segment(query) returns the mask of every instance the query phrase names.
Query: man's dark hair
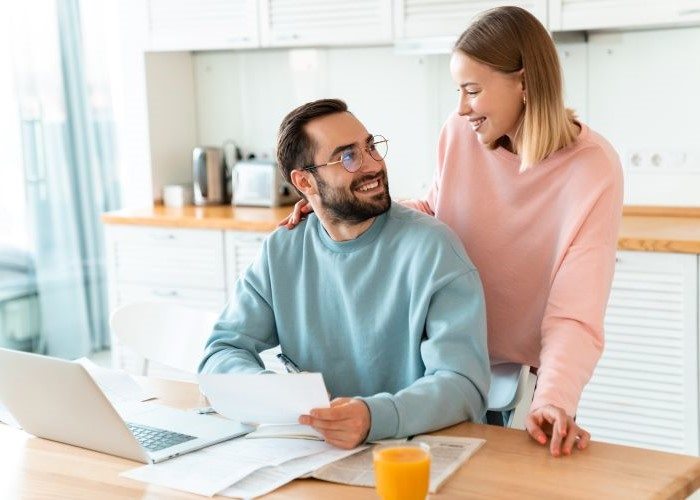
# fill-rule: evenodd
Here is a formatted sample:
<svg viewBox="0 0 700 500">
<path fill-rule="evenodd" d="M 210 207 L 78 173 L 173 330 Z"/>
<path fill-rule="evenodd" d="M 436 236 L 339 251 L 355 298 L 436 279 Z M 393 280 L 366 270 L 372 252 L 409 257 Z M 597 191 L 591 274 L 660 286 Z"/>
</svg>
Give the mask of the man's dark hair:
<svg viewBox="0 0 700 500">
<path fill-rule="evenodd" d="M 305 125 L 314 119 L 336 113 L 348 111 L 346 103 L 339 99 L 322 99 L 310 102 L 298 107 L 285 116 L 280 126 L 278 134 L 276 154 L 278 166 L 286 180 L 291 184 L 291 170 L 302 168 L 314 163 L 315 145 L 304 129 Z"/>
</svg>

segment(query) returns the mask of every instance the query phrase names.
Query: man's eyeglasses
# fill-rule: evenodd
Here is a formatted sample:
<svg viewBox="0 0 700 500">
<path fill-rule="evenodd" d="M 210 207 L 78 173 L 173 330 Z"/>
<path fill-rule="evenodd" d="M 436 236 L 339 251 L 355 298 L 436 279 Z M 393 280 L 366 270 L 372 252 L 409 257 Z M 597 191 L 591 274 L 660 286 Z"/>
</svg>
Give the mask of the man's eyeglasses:
<svg viewBox="0 0 700 500">
<path fill-rule="evenodd" d="M 350 146 L 340 152 L 340 156 L 338 160 L 319 165 L 310 165 L 305 167 L 301 170 L 311 170 L 330 165 L 341 164 L 346 171 L 353 173 L 359 170 L 362 166 L 364 157 L 363 152 L 367 152 L 375 161 L 382 161 L 385 157 L 388 151 L 388 140 L 384 137 L 380 135 L 374 135 L 371 139 L 364 147 L 357 145 Z"/>
</svg>

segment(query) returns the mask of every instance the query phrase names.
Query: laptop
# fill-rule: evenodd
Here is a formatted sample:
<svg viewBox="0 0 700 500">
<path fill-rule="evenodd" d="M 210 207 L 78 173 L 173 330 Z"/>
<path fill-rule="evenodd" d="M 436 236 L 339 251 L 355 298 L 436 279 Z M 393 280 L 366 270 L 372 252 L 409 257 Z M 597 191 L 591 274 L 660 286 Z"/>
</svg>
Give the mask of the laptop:
<svg viewBox="0 0 700 500">
<path fill-rule="evenodd" d="M 0 349 L 0 399 L 24 430 L 36 436 L 117 456 L 144 463 L 156 463 L 246 434 L 254 429 L 223 418 L 174 409 L 152 403 L 129 403 L 115 408 L 82 365 L 78 363 L 49 357 L 4 349 Z"/>
</svg>

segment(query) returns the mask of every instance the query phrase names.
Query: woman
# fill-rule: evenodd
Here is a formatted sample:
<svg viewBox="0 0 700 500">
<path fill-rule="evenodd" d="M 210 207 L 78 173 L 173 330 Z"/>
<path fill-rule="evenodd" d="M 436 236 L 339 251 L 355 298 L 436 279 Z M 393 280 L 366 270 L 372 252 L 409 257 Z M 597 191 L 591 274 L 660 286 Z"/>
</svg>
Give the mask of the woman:
<svg viewBox="0 0 700 500">
<path fill-rule="evenodd" d="M 450 71 L 459 93 L 458 109 L 443 125 L 438 145 L 438 162 L 433 184 L 425 199 L 403 202 L 445 222 L 457 233 L 482 277 L 486 299 L 489 349 L 492 363 L 515 362 L 537 367 L 538 383 L 525 425 L 531 437 L 544 446 L 551 435 L 550 452 L 556 457 L 587 446 L 591 436 L 574 421 L 579 398 L 595 367 L 603 348 L 603 318 L 613 276 L 618 229 L 622 206 L 622 174 L 618 156 L 607 141 L 579 121 L 564 107 L 561 71 L 554 43 L 543 26 L 529 12 L 517 7 L 501 7 L 486 12 L 459 37 L 451 57 Z M 292 227 L 305 211 L 299 204 L 287 224 Z"/>
</svg>

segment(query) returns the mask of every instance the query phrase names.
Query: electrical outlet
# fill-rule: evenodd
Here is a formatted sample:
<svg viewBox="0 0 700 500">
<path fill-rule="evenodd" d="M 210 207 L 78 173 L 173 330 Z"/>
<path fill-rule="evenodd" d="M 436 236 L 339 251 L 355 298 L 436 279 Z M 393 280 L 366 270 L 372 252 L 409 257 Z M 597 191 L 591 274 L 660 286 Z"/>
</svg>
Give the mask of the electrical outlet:
<svg viewBox="0 0 700 500">
<path fill-rule="evenodd" d="M 678 173 L 683 173 L 700 172 L 700 150 L 689 148 L 687 149 L 679 147 L 653 147 L 644 146 L 640 147 L 627 147 L 621 157 L 623 168 L 630 171 L 649 172 Z"/>
</svg>

